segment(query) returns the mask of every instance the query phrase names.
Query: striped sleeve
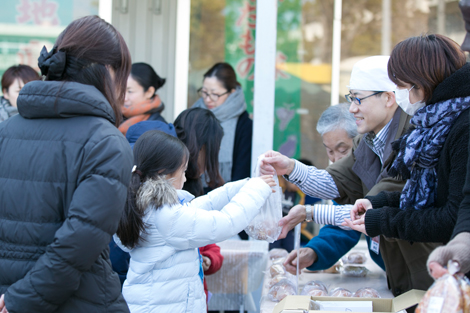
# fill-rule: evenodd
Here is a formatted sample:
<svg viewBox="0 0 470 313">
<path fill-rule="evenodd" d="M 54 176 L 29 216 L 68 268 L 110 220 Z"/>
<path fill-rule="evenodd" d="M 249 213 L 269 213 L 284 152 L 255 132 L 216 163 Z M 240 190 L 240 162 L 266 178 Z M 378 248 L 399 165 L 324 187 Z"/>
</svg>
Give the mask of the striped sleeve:
<svg viewBox="0 0 470 313">
<path fill-rule="evenodd" d="M 313 218 L 314 222 L 318 224 L 338 226 L 339 227 L 346 230 L 352 230 L 349 227 L 341 226 L 345 218 L 350 218 L 350 212 L 353 206 L 354 205 L 330 205 L 315 204 L 313 207 Z"/>
<path fill-rule="evenodd" d="M 288 180 L 296 185 L 306 194 L 310 196 L 328 200 L 338 198 L 340 195 L 337 187 L 331 175 L 325 170 L 320 170 L 313 166 L 307 166 L 298 161 L 295 161 L 295 168 L 289 176 L 285 176 Z"/>
</svg>

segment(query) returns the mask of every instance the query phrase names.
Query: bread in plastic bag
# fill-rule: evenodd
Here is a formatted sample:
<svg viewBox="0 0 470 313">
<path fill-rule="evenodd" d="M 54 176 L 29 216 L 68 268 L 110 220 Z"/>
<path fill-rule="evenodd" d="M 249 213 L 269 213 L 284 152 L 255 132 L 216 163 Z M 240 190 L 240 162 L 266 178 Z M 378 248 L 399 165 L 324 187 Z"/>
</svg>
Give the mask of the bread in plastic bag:
<svg viewBox="0 0 470 313">
<path fill-rule="evenodd" d="M 331 290 L 330 289 L 329 296 L 334 297 L 352 297 L 353 295 L 353 293 L 347 289 L 339 287 L 338 287 Z"/>
<path fill-rule="evenodd" d="M 280 248 L 274 248 L 269 251 L 269 257 L 272 261 L 273 260 L 281 258 L 284 258 L 289 254 L 287 250 Z"/>
<path fill-rule="evenodd" d="M 367 259 L 366 255 L 362 252 L 352 252 L 345 256 L 341 259 L 344 264 L 364 264 L 367 260 Z"/>
<path fill-rule="evenodd" d="M 272 264 L 274 265 L 276 264 L 283 265 L 286 259 L 287 258 L 279 258 L 272 260 Z"/>
<path fill-rule="evenodd" d="M 274 175 L 274 179 L 277 185 L 271 188 L 276 191 L 270 195 L 261 209 L 259 214 L 255 217 L 245 229 L 245 232 L 251 237 L 258 240 L 264 240 L 272 243 L 278 239 L 282 229 L 278 224 L 282 216 L 282 191 L 279 185 L 277 175 Z M 261 162 L 264 158 L 264 155 L 260 155 L 258 159 L 256 167 L 254 171 L 253 177 L 260 177 L 260 166 Z"/>
<path fill-rule="evenodd" d="M 378 291 L 372 288 L 368 287 L 358 289 L 354 294 L 354 297 L 367 298 L 381 298 L 381 297 Z"/>
<path fill-rule="evenodd" d="M 287 279 L 293 282 L 294 283 L 296 282 L 295 278 L 296 278 L 295 276 L 287 272 L 286 274 L 282 275 L 280 275 L 273 277 L 269 280 L 268 281 L 268 287 L 271 288 L 271 287 L 279 282 L 284 279 Z"/>
<path fill-rule="evenodd" d="M 421 300 L 415 312 L 416 313 L 445 312 L 470 312 L 470 286 L 468 281 L 465 277 L 461 277 L 457 275 L 446 274 L 434 282 L 434 283 L 428 290 Z"/>
<path fill-rule="evenodd" d="M 302 290 L 301 295 L 316 296 L 328 296 L 328 291 L 327 287 L 321 282 L 319 281 L 311 281 L 306 284 L 305 285 Z"/>
<path fill-rule="evenodd" d="M 338 268 L 339 271 L 342 275 L 350 277 L 366 277 L 369 272 L 369 271 L 365 266 L 358 264 L 341 264 Z"/>
<path fill-rule="evenodd" d="M 275 277 L 279 275 L 284 275 L 286 274 L 286 270 L 284 266 L 281 264 L 273 264 L 272 266 L 271 264 L 270 270 L 269 268 L 271 278 L 272 277 Z"/>
<path fill-rule="evenodd" d="M 268 297 L 271 301 L 278 302 L 290 295 L 295 295 L 297 294 L 296 290 L 297 288 L 295 284 L 296 283 L 294 283 L 288 279 L 283 279 L 271 287 L 268 293 Z"/>
</svg>

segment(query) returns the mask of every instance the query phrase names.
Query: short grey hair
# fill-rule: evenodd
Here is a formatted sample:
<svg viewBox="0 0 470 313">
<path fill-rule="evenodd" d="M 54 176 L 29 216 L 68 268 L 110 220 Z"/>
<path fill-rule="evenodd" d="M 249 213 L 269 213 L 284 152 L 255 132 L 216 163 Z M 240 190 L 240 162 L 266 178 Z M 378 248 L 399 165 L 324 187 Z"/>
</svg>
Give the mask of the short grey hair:
<svg viewBox="0 0 470 313">
<path fill-rule="evenodd" d="M 333 131 L 337 129 L 344 129 L 347 133 L 350 138 L 354 138 L 358 134 L 357 127 L 353 114 L 349 112 L 350 103 L 341 103 L 337 105 L 331 106 L 323 112 L 319 119 L 317 124 L 316 129 L 322 137 L 326 133 Z"/>
</svg>

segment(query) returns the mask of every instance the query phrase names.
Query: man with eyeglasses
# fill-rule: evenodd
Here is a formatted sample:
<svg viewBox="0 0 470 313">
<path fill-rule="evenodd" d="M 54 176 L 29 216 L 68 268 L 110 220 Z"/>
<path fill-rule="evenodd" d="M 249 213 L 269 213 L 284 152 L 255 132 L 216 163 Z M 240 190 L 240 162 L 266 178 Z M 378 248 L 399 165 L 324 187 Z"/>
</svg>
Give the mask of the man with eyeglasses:
<svg viewBox="0 0 470 313">
<path fill-rule="evenodd" d="M 291 209 L 289 214 L 280 221 L 283 228 L 280 238 L 296 225 L 304 220 L 313 220 L 317 223 L 340 226 L 345 217 L 349 217 L 350 209 L 357 199 L 369 195 L 375 195 L 384 190 L 391 191 L 401 191 L 405 182 L 388 176 L 387 169 L 394 159 L 391 143 L 405 133 L 409 125 L 410 117 L 397 106 L 394 91 L 397 87 L 388 77 L 387 67 L 389 56 L 372 56 L 359 61 L 354 65 L 351 75 L 349 88 L 350 92 L 346 97 L 350 104 L 349 110 L 355 117 L 359 135 L 354 140 L 352 153 L 322 170 L 310 166 L 306 166 L 277 152 L 269 151 L 262 165 L 262 174 L 273 174 L 275 169 L 278 175 L 283 175 L 308 195 L 325 199 L 333 199 L 343 206 L 315 205 L 311 207 L 299 205 Z M 427 289 L 433 281 L 426 272 L 426 256 L 432 248 L 419 243 L 410 244 L 409 242 L 381 237 L 373 239 L 370 249 L 375 253 L 381 252 L 387 272 L 389 286 L 392 292 L 396 296 L 411 289 Z M 315 261 L 307 248 L 300 253 L 299 261 L 296 256 L 288 257 L 286 266 L 296 266 L 298 261 L 301 268 L 312 266 Z M 404 259 L 400 251 L 404 249 L 413 250 L 412 259 Z"/>
</svg>

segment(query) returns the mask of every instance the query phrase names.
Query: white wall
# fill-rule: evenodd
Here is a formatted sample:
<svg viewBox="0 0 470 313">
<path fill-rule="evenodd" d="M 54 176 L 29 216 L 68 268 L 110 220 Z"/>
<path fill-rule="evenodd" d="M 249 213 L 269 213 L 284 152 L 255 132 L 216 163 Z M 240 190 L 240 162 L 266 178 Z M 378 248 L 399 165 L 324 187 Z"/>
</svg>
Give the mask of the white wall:
<svg viewBox="0 0 470 313">
<path fill-rule="evenodd" d="M 155 69 L 159 76 L 166 78 L 166 84 L 157 92 L 165 104 L 165 109 L 162 114 L 168 122 L 173 122 L 174 118 L 174 99 L 175 91 L 180 90 L 187 90 L 187 84 L 184 86 L 175 83 L 175 60 L 177 13 L 177 3 L 181 0 L 112 0 L 112 24 L 118 29 L 125 39 L 131 53 L 133 63 L 138 62 L 144 62 L 148 63 Z"/>
</svg>

